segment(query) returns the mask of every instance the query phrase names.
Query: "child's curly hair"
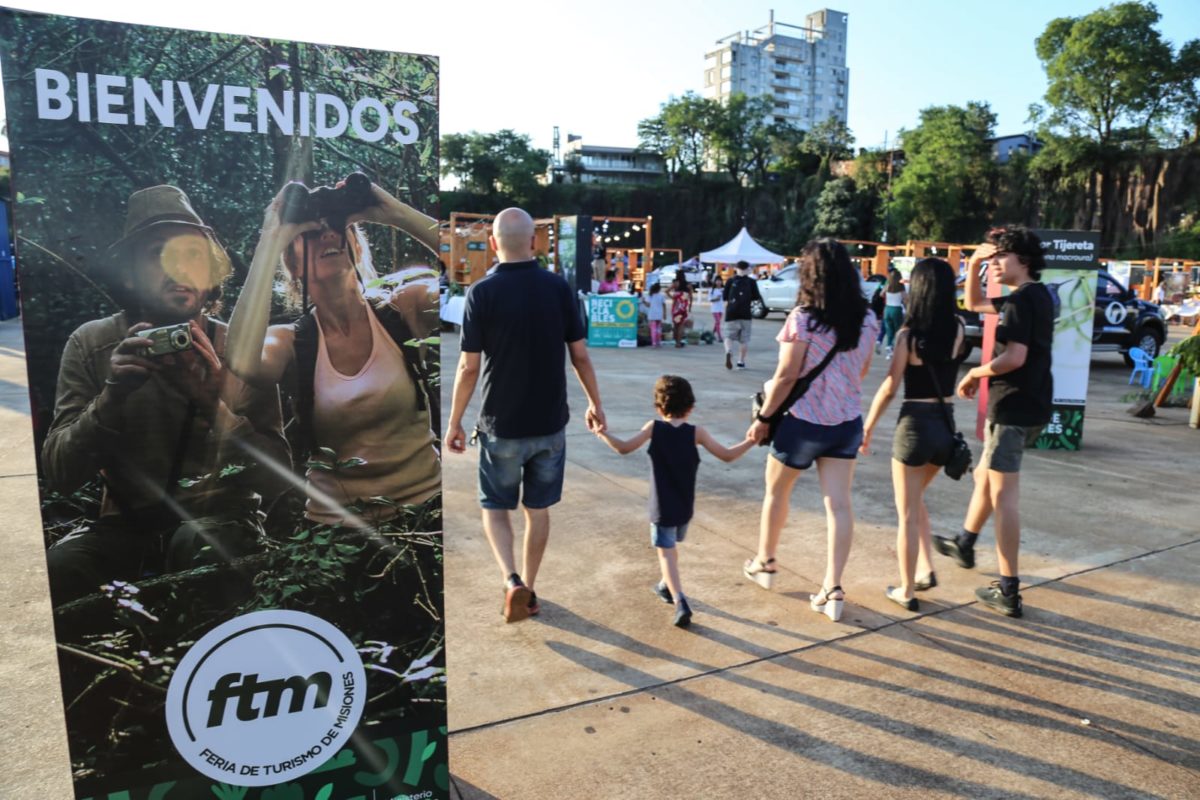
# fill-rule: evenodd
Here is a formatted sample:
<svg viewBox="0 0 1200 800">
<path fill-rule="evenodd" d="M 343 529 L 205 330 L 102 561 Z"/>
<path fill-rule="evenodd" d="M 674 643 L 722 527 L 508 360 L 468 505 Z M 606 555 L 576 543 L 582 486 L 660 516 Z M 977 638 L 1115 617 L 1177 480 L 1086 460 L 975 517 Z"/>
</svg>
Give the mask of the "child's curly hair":
<svg viewBox="0 0 1200 800">
<path fill-rule="evenodd" d="M 689 382 L 681 376 L 673 375 L 663 375 L 656 382 L 654 392 L 654 400 L 656 409 L 665 416 L 676 418 L 684 416 L 694 407 L 695 401 L 693 390 Z"/>
</svg>

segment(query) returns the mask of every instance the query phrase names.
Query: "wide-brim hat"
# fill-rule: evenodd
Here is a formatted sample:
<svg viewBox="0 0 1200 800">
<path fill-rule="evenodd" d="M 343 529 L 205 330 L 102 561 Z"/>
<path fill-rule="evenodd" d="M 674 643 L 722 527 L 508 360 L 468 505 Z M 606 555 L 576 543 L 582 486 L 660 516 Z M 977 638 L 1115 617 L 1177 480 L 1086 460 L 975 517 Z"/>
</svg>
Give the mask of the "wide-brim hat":
<svg viewBox="0 0 1200 800">
<path fill-rule="evenodd" d="M 186 194 L 180 188 L 170 185 L 156 185 L 136 191 L 129 197 L 123 236 L 108 248 L 109 255 L 114 257 L 122 255 L 140 237 L 150 231 L 169 225 L 193 228 L 203 233 L 212 242 L 221 273 L 219 280 L 231 273 L 231 265 L 228 255 L 212 228 L 205 224 L 192 206 Z"/>
</svg>

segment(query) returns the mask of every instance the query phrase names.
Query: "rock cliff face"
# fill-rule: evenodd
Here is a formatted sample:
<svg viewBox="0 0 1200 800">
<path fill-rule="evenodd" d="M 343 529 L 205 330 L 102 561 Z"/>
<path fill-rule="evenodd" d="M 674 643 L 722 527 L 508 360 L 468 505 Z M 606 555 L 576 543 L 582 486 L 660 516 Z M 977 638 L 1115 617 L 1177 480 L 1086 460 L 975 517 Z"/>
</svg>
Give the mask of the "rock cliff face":
<svg viewBox="0 0 1200 800">
<path fill-rule="evenodd" d="M 1172 255 L 1170 244 L 1166 239 L 1171 228 L 1177 227 L 1187 212 L 1195 212 L 1200 204 L 1200 143 L 1194 142 L 1181 148 L 1148 155 L 1114 165 L 1108 181 L 1101 181 L 1104 225 L 1102 231 L 1102 245 L 1111 252 L 1141 247 L 1147 255 Z M 1086 227 L 1086 202 L 1080 202 L 1076 219 L 1078 227 Z"/>
</svg>

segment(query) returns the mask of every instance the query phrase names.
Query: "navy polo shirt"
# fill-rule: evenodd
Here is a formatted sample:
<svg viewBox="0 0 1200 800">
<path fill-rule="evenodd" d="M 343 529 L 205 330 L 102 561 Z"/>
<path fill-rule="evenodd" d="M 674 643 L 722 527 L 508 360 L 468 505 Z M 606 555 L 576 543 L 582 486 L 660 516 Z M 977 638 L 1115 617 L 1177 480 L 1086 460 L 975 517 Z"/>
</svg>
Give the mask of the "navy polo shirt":
<svg viewBox="0 0 1200 800">
<path fill-rule="evenodd" d="M 565 427 L 569 418 L 566 389 L 565 344 L 581 340 L 585 335 L 575 296 L 563 278 L 541 268 L 535 260 L 499 264 L 491 274 L 471 286 L 466 295 L 461 342 L 461 351 L 482 353 L 482 407 L 476 427 L 487 434 L 503 438 L 523 438 L 553 434 Z"/>
</svg>

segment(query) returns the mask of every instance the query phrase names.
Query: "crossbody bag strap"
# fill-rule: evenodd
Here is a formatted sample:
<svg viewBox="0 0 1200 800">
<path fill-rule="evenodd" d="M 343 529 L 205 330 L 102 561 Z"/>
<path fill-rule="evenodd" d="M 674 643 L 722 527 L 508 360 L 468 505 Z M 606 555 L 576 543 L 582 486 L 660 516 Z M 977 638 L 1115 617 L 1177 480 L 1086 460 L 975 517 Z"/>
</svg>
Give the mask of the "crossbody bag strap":
<svg viewBox="0 0 1200 800">
<path fill-rule="evenodd" d="M 798 378 L 793 386 L 784 402 L 776 412 L 770 416 L 773 418 L 781 418 L 783 414 L 803 396 L 814 381 L 831 362 L 838 351 L 836 342 L 812 371 Z"/>
<path fill-rule="evenodd" d="M 957 429 L 946 403 L 935 372 L 928 360 L 922 360 L 928 370 L 945 420 L 952 434 L 957 433 Z"/>
</svg>

